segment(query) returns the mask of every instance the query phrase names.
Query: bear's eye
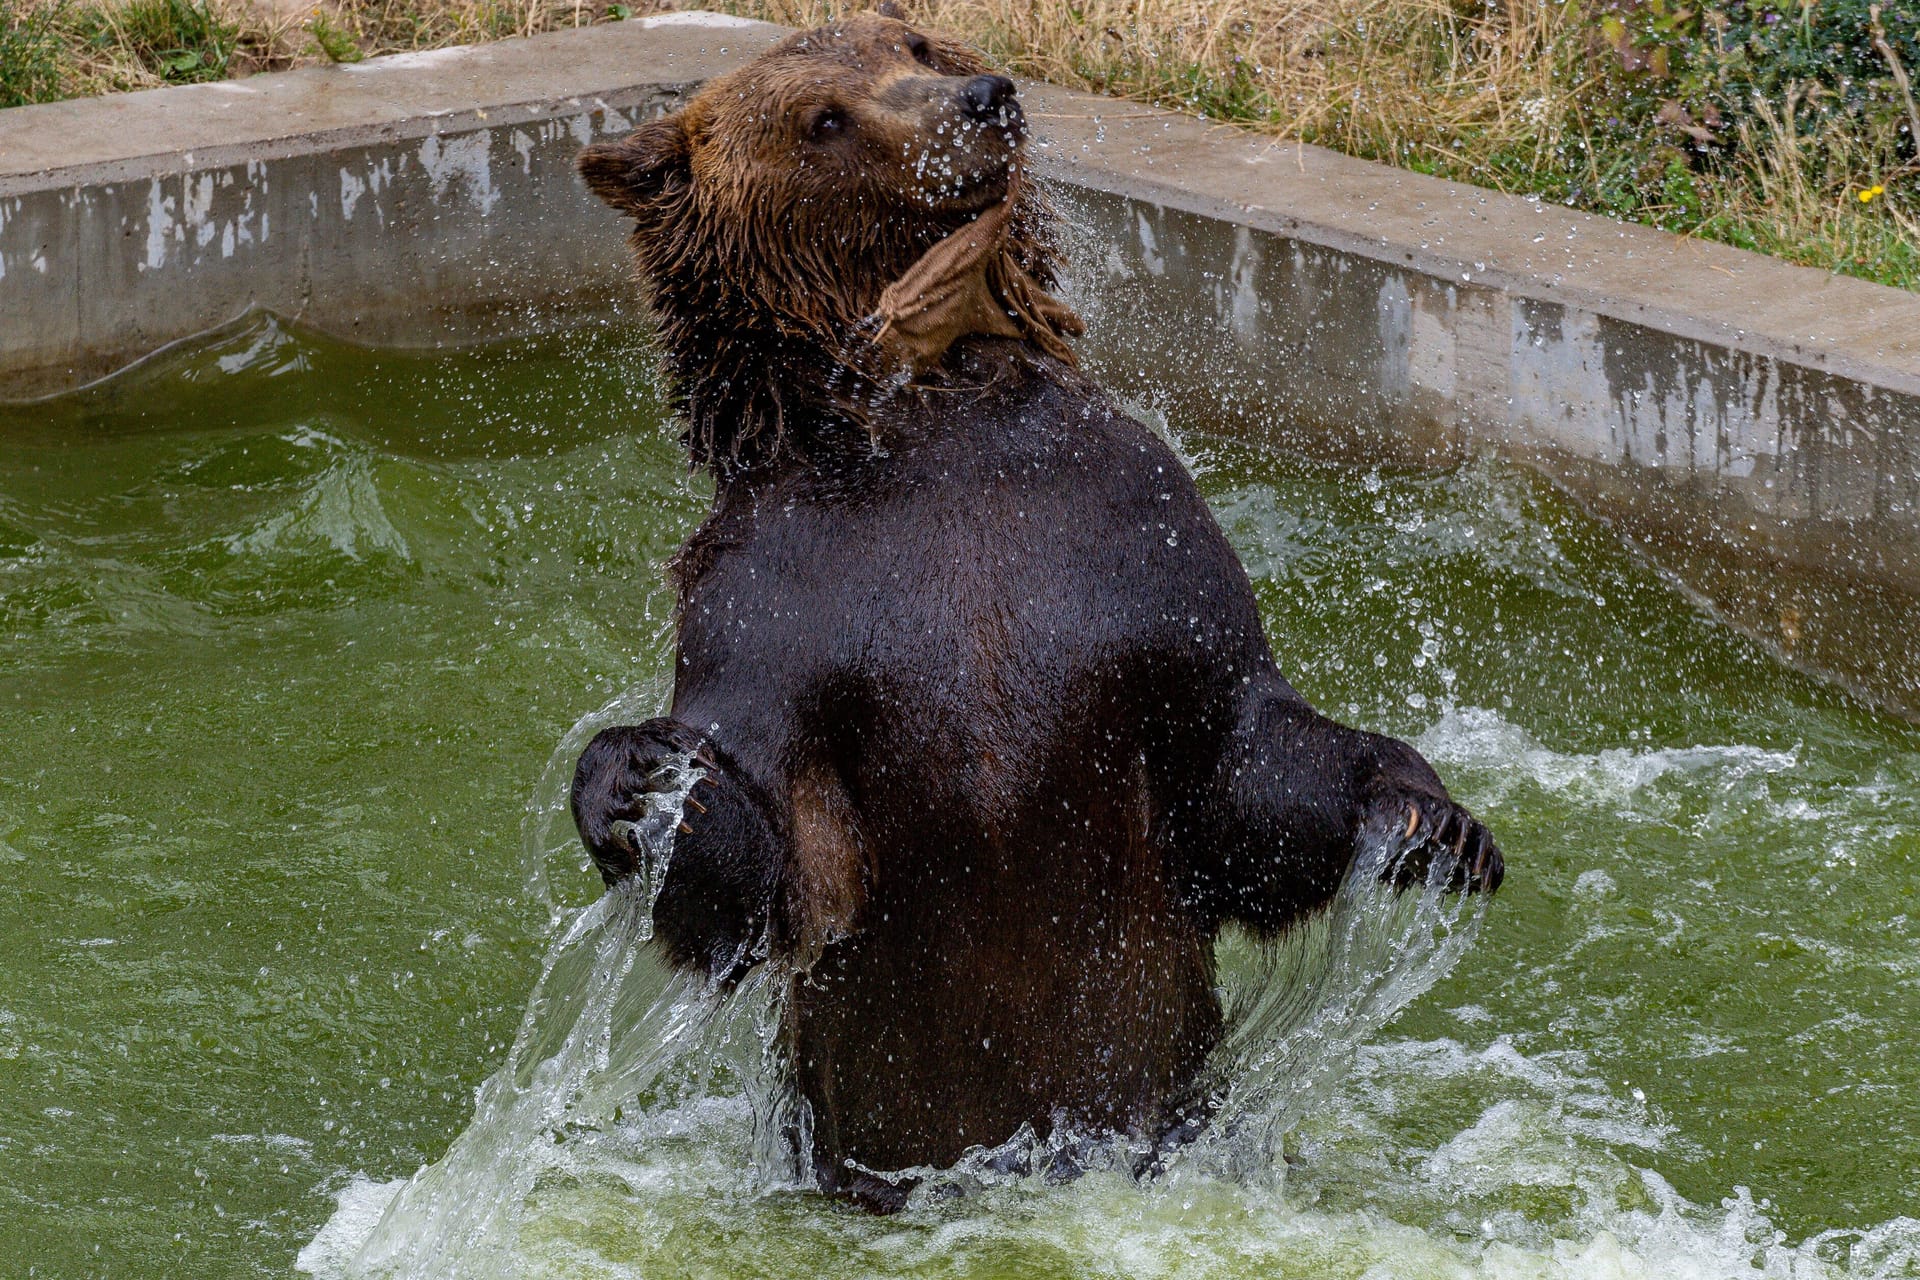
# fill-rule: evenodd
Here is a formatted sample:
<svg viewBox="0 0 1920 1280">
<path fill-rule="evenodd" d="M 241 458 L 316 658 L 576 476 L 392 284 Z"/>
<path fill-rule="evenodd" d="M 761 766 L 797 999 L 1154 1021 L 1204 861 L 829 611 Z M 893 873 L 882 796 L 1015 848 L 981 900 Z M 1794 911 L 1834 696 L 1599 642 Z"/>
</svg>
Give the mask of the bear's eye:
<svg viewBox="0 0 1920 1280">
<path fill-rule="evenodd" d="M 917 34 L 910 34 L 907 38 L 906 47 L 913 58 L 924 66 L 932 67 L 933 63 L 931 47 L 926 38 Z"/>
<path fill-rule="evenodd" d="M 836 106 L 821 109 L 814 114 L 807 128 L 807 135 L 810 141 L 819 142 L 829 140 L 841 134 L 847 126 L 846 114 Z"/>
</svg>

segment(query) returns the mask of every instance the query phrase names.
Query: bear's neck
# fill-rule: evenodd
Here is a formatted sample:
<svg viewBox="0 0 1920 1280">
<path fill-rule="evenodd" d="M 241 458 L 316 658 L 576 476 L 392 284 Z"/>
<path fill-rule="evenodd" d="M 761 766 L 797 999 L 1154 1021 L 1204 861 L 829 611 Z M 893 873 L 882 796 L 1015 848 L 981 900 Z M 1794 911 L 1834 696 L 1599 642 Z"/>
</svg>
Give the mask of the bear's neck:
<svg viewBox="0 0 1920 1280">
<path fill-rule="evenodd" d="M 685 423 L 684 440 L 693 463 L 721 477 L 761 470 L 791 456 L 806 458 L 840 450 L 866 438 L 857 407 L 879 393 L 878 387 L 843 363 L 839 342 L 796 331 L 753 309 L 723 306 L 681 309 L 655 301 L 678 409 Z"/>
<path fill-rule="evenodd" d="M 975 221 L 975 215 L 854 218 L 794 244 L 792 231 L 752 234 L 700 204 L 691 186 L 672 205 L 638 221 L 630 242 L 656 314 L 692 461 L 719 477 L 866 445 L 868 412 L 898 384 L 869 333 L 856 331 L 880 303 L 887 285 L 900 279 L 948 237 Z M 915 361 L 908 374 L 926 367 Z"/>
</svg>

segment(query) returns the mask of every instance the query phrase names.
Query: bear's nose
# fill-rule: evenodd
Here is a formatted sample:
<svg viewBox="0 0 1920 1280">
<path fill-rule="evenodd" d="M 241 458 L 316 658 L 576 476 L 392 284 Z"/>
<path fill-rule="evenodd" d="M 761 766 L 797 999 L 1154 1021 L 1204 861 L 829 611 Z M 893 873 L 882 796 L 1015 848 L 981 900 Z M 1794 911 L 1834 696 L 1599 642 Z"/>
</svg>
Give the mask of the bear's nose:
<svg viewBox="0 0 1920 1280">
<path fill-rule="evenodd" d="M 983 74 L 969 79 L 960 93 L 969 118 L 997 123 L 1004 109 L 1014 101 L 1017 90 L 1013 81 L 1001 75 Z"/>
</svg>

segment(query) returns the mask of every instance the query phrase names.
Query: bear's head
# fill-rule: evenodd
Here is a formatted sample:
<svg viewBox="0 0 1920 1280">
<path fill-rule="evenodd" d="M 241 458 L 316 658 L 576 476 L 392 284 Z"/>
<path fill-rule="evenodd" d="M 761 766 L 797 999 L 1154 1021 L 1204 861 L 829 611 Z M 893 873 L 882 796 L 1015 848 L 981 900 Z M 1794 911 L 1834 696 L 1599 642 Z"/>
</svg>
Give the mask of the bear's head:
<svg viewBox="0 0 1920 1280">
<path fill-rule="evenodd" d="M 789 37 L 747 66 L 709 82 L 683 109 L 581 153 L 579 167 L 592 192 L 636 221 L 630 244 L 664 339 L 695 463 L 726 469 L 767 460 L 860 417 L 860 406 L 906 378 L 936 378 L 952 343 L 972 332 L 1024 339 L 1055 359 L 1073 360 L 1061 336 L 1080 332 L 1079 319 L 1047 294 L 1057 259 L 1042 201 L 1022 173 L 1026 124 L 1012 84 L 963 46 L 874 13 Z"/>
</svg>

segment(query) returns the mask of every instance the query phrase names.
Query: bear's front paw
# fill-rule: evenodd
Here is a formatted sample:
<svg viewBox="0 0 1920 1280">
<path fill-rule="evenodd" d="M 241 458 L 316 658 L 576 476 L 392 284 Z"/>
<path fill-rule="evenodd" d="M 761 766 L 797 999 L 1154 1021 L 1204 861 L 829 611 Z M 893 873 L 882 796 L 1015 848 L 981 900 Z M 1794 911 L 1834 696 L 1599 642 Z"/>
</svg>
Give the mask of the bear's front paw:
<svg viewBox="0 0 1920 1280">
<path fill-rule="evenodd" d="M 674 720 L 655 719 L 636 726 L 620 726 L 601 731 L 580 756 L 571 792 L 572 811 L 583 843 L 608 886 L 638 871 L 651 843 L 649 825 L 685 827 L 686 818 L 697 814 L 703 807 L 689 792 L 689 780 L 696 790 L 702 781 L 712 785 L 712 762 L 704 754 L 701 736 Z M 676 801 L 685 796 L 684 810 Z"/>
<path fill-rule="evenodd" d="M 767 926 L 780 862 L 776 835 L 763 795 L 712 742 L 675 720 L 657 719 L 638 726 L 605 729 L 583 751 L 573 786 L 573 811 L 583 842 L 608 886 L 639 873 L 650 878 L 655 936 L 675 965 L 702 969 L 715 981 L 731 981 L 754 962 Z"/>
<path fill-rule="evenodd" d="M 1381 878 L 1399 888 L 1415 887 L 1427 883 L 1436 865 L 1441 869 L 1443 887 L 1449 891 L 1495 893 L 1504 875 L 1504 860 L 1488 829 L 1466 809 L 1444 797 L 1414 792 L 1399 792 L 1381 797 L 1371 805 L 1361 831 L 1362 851 L 1384 850 Z"/>
</svg>

